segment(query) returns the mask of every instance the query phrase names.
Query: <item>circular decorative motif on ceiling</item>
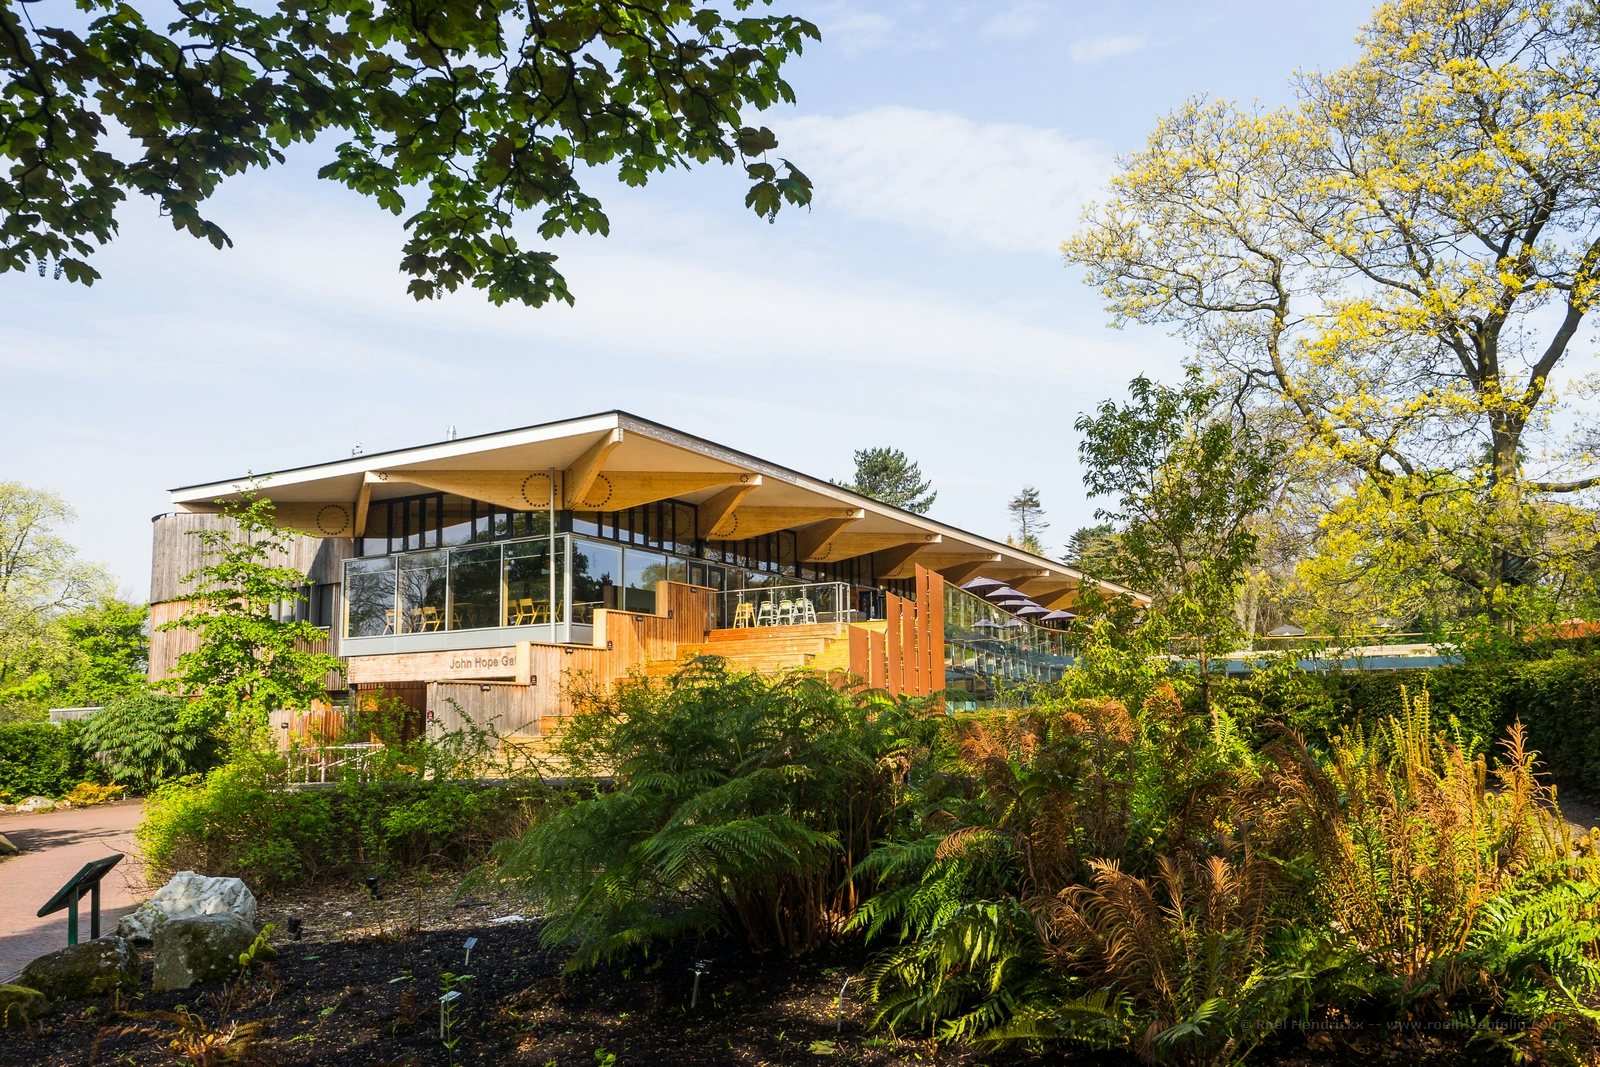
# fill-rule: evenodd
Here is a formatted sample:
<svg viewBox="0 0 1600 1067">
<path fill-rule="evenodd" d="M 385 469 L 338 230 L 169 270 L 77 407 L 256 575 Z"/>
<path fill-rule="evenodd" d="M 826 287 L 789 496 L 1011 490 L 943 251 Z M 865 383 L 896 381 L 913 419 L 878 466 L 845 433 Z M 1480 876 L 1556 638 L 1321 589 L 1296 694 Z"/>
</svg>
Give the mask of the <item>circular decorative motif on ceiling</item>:
<svg viewBox="0 0 1600 1067">
<path fill-rule="evenodd" d="M 520 493 L 523 500 L 530 508 L 541 509 L 548 509 L 550 505 L 550 479 L 548 474 L 538 473 L 531 473 L 521 482 Z"/>
<path fill-rule="evenodd" d="M 586 507 L 591 507 L 597 510 L 604 510 L 614 495 L 614 487 L 608 478 L 601 474 L 596 476 L 593 484 L 583 502 Z M 596 494 L 601 490 L 603 485 L 603 494 L 597 498 Z"/>
<path fill-rule="evenodd" d="M 328 504 L 318 510 L 315 521 L 318 531 L 329 537 L 342 535 L 353 525 L 349 509 L 340 504 Z"/>
</svg>

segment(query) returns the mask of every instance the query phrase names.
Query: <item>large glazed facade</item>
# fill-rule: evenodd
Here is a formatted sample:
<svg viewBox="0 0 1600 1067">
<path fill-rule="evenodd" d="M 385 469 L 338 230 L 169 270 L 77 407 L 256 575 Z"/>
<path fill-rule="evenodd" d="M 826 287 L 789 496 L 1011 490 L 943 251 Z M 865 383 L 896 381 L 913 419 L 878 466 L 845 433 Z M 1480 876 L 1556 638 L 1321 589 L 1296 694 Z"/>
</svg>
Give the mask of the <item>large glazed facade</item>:
<svg viewBox="0 0 1600 1067">
<path fill-rule="evenodd" d="M 492 709 L 511 728 L 536 731 L 540 720 L 569 712 L 575 677 L 608 683 L 635 670 L 658 671 L 705 651 L 762 671 L 801 666 L 845 670 L 902 693 L 948 691 L 956 704 L 982 702 L 1010 681 L 1049 676 L 1064 664 L 1063 634 L 1019 619 L 958 588 L 977 574 L 1001 580 L 1046 608 L 1067 609 L 1076 603 L 1085 578 L 1057 562 L 870 500 L 833 485 L 622 412 L 611 413 L 279 472 L 259 478 L 255 490 L 274 501 L 277 522 L 302 534 L 289 562 L 308 573 L 307 599 L 295 609 L 328 631 L 329 649 L 346 660 L 349 685 L 401 693 L 440 722 L 455 711 Z M 175 513 L 156 518 L 152 602 L 156 624 L 184 610 L 181 576 L 197 565 L 194 527 L 226 521 L 218 513 L 250 487 L 234 479 L 174 490 Z M 155 633 L 151 673 L 165 674 L 181 649 L 182 632 Z"/>
</svg>

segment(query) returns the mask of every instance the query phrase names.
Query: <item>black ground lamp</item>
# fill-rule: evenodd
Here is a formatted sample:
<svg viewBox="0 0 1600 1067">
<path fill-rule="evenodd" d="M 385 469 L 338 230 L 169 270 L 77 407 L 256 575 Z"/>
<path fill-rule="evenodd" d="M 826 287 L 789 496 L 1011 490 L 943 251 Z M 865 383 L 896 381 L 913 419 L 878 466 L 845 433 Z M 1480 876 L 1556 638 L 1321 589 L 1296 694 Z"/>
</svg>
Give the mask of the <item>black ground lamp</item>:
<svg viewBox="0 0 1600 1067">
<path fill-rule="evenodd" d="M 365 878 L 365 884 L 373 900 L 383 900 L 382 894 L 378 888 L 379 880 L 377 876 L 370 875 Z"/>
</svg>

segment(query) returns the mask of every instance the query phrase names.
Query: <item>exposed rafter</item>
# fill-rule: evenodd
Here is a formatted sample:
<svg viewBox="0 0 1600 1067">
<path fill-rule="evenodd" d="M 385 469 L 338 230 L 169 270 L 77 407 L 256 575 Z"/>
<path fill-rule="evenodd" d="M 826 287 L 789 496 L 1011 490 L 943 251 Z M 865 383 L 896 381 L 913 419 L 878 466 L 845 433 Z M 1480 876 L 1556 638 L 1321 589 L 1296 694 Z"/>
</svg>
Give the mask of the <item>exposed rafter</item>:
<svg viewBox="0 0 1600 1067">
<path fill-rule="evenodd" d="M 959 558 L 947 563 L 936 561 L 924 561 L 924 565 L 938 571 L 947 581 L 957 584 L 967 581 L 985 572 L 1002 558 L 999 553 L 977 556 L 968 556 Z"/>
<path fill-rule="evenodd" d="M 937 544 L 942 540 L 942 535 L 913 530 L 896 532 L 852 533 L 847 530 L 837 534 L 821 544 L 809 555 L 801 555 L 803 562 L 834 562 L 853 558 L 884 550 L 908 547 L 918 549 Z"/>
<path fill-rule="evenodd" d="M 810 525 L 799 531 L 797 538 L 797 557 L 803 561 L 814 561 L 829 558 L 825 555 L 819 556 L 842 532 L 865 516 L 865 509 L 851 509 L 851 514 L 824 520 Z"/>
<path fill-rule="evenodd" d="M 738 540 L 833 519 L 855 520 L 863 514 L 862 509 L 845 507 L 808 507 L 804 506 L 764 507 L 738 507 L 719 526 L 716 531 L 705 536 L 714 540 Z"/>
<path fill-rule="evenodd" d="M 763 476 L 750 474 L 742 476 L 740 483 L 723 490 L 698 506 L 698 519 L 702 537 L 709 539 L 727 537 L 725 533 L 718 531 L 750 493 L 763 484 Z"/>
<path fill-rule="evenodd" d="M 666 473 L 631 471 L 607 471 L 596 476 L 588 493 L 572 507 L 584 510 L 615 511 L 721 486 L 743 487 L 743 480 L 757 476 L 739 472 L 704 472 Z"/>
<path fill-rule="evenodd" d="M 942 543 L 942 535 L 935 535 L 935 540 L 930 542 L 906 544 L 877 551 L 874 555 L 873 568 L 874 574 L 881 579 L 913 578 L 917 564 L 926 565 L 929 558 L 928 551 Z"/>
<path fill-rule="evenodd" d="M 516 511 L 549 509 L 552 495 L 550 475 L 546 472 L 486 470 L 448 470 L 418 469 L 381 472 L 390 482 L 405 482 L 485 502 Z"/>
<path fill-rule="evenodd" d="M 363 536 L 366 530 L 370 505 L 372 485 L 381 480 L 374 472 L 368 471 L 363 475 L 362 482 L 358 490 L 355 503 L 353 527 L 356 536 Z"/>
<path fill-rule="evenodd" d="M 587 449 L 575 462 L 568 467 L 563 478 L 566 502 L 564 506 L 569 509 L 581 507 L 580 502 L 588 498 L 608 456 L 624 441 L 624 431 L 619 427 L 611 430 Z"/>
</svg>

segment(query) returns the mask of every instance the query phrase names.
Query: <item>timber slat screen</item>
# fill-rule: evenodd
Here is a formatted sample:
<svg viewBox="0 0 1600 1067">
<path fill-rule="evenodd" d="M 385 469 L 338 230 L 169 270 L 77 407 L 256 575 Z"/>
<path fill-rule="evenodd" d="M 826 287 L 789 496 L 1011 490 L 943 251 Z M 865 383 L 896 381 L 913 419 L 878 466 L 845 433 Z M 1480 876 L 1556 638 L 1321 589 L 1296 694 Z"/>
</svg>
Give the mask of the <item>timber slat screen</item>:
<svg viewBox="0 0 1600 1067">
<path fill-rule="evenodd" d="M 865 680 L 868 686 L 907 696 L 927 696 L 941 692 L 945 686 L 944 663 L 943 577 L 918 565 L 915 572 L 915 599 L 910 600 L 891 594 L 885 596 L 886 627 L 881 630 L 854 624 L 850 633 L 850 672 Z"/>
</svg>

